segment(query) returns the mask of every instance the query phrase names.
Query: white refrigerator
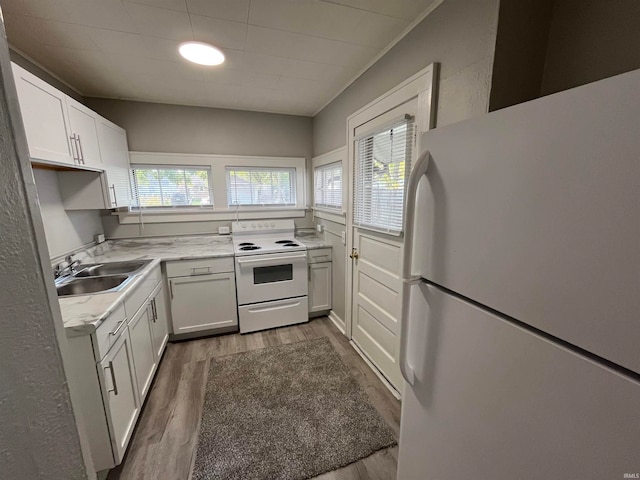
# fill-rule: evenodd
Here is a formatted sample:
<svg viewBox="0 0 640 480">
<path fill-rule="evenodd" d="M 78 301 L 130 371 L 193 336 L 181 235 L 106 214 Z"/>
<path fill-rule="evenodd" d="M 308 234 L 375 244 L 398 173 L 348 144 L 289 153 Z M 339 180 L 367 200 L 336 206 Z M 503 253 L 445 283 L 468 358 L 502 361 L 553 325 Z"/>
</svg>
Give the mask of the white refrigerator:
<svg viewBox="0 0 640 480">
<path fill-rule="evenodd" d="M 407 188 L 404 309 L 401 327 L 400 363 L 404 378 L 398 470 L 399 480 L 602 480 L 640 477 L 640 184 L 640 74 L 638 70 L 431 131 L 421 139 L 422 154 L 414 167 Z"/>
</svg>

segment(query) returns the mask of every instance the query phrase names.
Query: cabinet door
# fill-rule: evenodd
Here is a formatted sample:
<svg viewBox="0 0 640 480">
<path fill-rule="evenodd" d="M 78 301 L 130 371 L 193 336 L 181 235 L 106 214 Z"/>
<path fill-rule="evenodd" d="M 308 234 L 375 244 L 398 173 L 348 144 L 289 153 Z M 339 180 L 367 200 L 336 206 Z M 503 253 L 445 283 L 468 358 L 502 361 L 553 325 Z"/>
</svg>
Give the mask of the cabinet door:
<svg viewBox="0 0 640 480">
<path fill-rule="evenodd" d="M 152 324 L 152 313 L 150 304 L 146 303 L 138 312 L 129 324 L 130 337 L 136 376 L 137 380 L 137 389 L 141 404 L 144 402 L 153 378 L 156 367 L 156 357 L 152 337 L 151 322 Z"/>
<path fill-rule="evenodd" d="M 28 144 L 30 157 L 37 160 L 41 160 L 70 165 L 76 163 L 76 153 L 71 149 L 70 132 L 66 104 L 64 94 L 17 65 L 12 64 L 17 93 Z"/>
<path fill-rule="evenodd" d="M 106 172 L 110 201 L 113 208 L 130 206 L 132 198 L 129 173 L 130 169 L 128 147 L 127 139 L 125 130 L 106 120 L 101 118 L 98 123 L 98 131 L 102 163 L 102 167 Z"/>
<path fill-rule="evenodd" d="M 98 115 L 94 112 L 72 98 L 66 97 L 67 108 L 71 130 L 71 136 L 76 136 L 71 140 L 76 148 L 76 153 L 80 164 L 91 167 L 101 168 L 101 162 L 100 147 L 98 139 Z"/>
<path fill-rule="evenodd" d="M 102 361 L 98 365 L 98 370 L 114 455 L 115 463 L 119 464 L 122 460 L 135 425 L 140 409 L 140 403 L 138 395 L 134 364 L 128 328 L 125 326 L 124 330 Z"/>
<path fill-rule="evenodd" d="M 205 275 L 173 278 L 169 279 L 171 302 L 171 308 L 174 334 L 180 334 L 221 328 L 238 325 L 235 283 L 235 273 L 229 273 Z"/>
<path fill-rule="evenodd" d="M 323 262 L 323 263 L 308 264 L 309 272 L 309 312 L 313 312 L 330 310 L 332 307 L 332 262 Z"/>
<path fill-rule="evenodd" d="M 159 362 L 165 348 L 168 338 L 168 316 L 165 292 L 162 282 L 151 295 L 152 319 L 151 327 L 153 339 L 154 350 L 157 362 Z"/>
</svg>

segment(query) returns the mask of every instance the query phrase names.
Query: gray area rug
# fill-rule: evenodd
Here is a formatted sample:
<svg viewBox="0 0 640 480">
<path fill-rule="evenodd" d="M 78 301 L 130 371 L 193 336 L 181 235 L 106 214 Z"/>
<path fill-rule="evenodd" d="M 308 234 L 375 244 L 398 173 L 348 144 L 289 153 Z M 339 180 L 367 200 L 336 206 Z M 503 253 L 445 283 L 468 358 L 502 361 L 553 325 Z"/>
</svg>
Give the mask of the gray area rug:
<svg viewBox="0 0 640 480">
<path fill-rule="evenodd" d="M 307 479 L 352 463 L 383 448 L 397 445 L 392 432 L 372 405 L 327 338 L 323 338 L 212 359 L 207 387 L 193 476 L 193 480 L 298 480 Z"/>
</svg>

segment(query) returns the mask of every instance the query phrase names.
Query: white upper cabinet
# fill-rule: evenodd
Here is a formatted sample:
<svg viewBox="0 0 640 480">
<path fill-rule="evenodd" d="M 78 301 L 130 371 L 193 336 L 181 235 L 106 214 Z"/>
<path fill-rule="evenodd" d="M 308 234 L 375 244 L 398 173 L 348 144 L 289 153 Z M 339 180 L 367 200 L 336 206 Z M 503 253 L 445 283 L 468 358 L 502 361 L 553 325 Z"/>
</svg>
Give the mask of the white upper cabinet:
<svg viewBox="0 0 640 480">
<path fill-rule="evenodd" d="M 101 155 L 100 146 L 98 138 L 98 123 L 100 116 L 79 102 L 67 96 L 66 99 L 69 121 L 71 132 L 69 138 L 72 143 L 72 148 L 75 149 L 76 158 L 80 165 L 96 168 L 101 168 Z"/>
<path fill-rule="evenodd" d="M 70 129 L 66 103 L 66 95 L 17 65 L 12 64 L 21 113 L 26 133 L 30 156 L 32 159 L 67 165 L 77 165 L 79 161 L 76 153 L 72 149 L 70 137 L 67 133 Z"/>
<path fill-rule="evenodd" d="M 97 124 L 98 130 L 98 136 L 102 162 L 101 168 L 105 169 L 106 175 L 106 180 L 111 208 L 126 207 L 131 204 L 131 193 L 129 171 L 129 157 L 126 131 L 120 127 L 105 119 L 100 117 Z"/>
</svg>

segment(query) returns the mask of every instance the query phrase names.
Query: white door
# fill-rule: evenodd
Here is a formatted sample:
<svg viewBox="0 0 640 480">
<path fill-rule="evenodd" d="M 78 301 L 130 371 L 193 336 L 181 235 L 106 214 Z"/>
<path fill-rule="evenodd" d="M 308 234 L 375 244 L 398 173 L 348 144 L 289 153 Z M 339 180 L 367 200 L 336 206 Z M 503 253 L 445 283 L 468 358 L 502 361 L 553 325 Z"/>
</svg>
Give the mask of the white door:
<svg viewBox="0 0 640 480">
<path fill-rule="evenodd" d="M 14 76 L 22 118 L 28 143 L 30 158 L 71 165 L 76 163 L 76 154 L 72 149 L 69 136 L 70 130 L 64 94 L 17 65 L 12 64 Z"/>
<path fill-rule="evenodd" d="M 332 307 L 332 262 L 323 262 L 321 263 L 312 263 L 308 265 L 309 273 L 309 312 L 329 311 Z"/>
<path fill-rule="evenodd" d="M 151 325 L 153 316 L 151 304 L 146 303 L 129 323 L 129 329 L 131 341 L 131 345 L 137 381 L 137 387 L 141 404 L 143 403 L 151 384 L 156 367 L 156 355 L 153 343 Z"/>
<path fill-rule="evenodd" d="M 355 228 L 354 241 L 357 257 L 353 263 L 353 284 L 352 339 L 362 351 L 396 389 L 400 390 L 402 380 L 398 362 L 400 322 L 402 310 L 402 279 L 401 275 L 402 243 L 396 240 L 361 230 Z"/>
<path fill-rule="evenodd" d="M 357 142 L 368 142 L 366 146 L 357 146 L 354 150 L 356 155 L 353 174 L 354 181 L 352 253 L 351 337 L 360 349 L 396 389 L 400 390 L 402 382 L 398 361 L 399 339 L 399 326 L 402 310 L 402 213 L 404 202 L 404 186 L 411 163 L 415 156 L 415 140 L 414 129 L 418 100 L 413 99 L 367 122 L 356 129 Z M 404 154 L 404 163 L 396 161 Z M 397 141 L 401 141 L 402 147 L 395 146 Z"/>
<path fill-rule="evenodd" d="M 607 367 L 425 283 L 411 285 L 407 361 L 415 372 L 414 386 L 406 385 L 403 395 L 397 479 L 402 480 L 480 479 L 558 480 L 569 479 L 615 479 L 640 471 L 638 448 L 640 444 L 640 384 L 637 379 L 614 372 Z"/>
<path fill-rule="evenodd" d="M 173 334 L 181 334 L 227 327 L 238 325 L 235 279 L 235 273 L 221 273 L 195 276 L 171 278 L 169 279 L 173 328 Z"/>
<path fill-rule="evenodd" d="M 111 206 L 115 208 L 129 206 L 131 202 L 130 166 L 129 159 L 127 138 L 125 130 L 101 117 L 98 122 L 98 131 L 102 163 L 102 167 L 106 173 Z"/>
<path fill-rule="evenodd" d="M 168 340 L 168 318 L 165 294 L 162 282 L 151 295 L 152 321 L 151 325 L 156 361 L 159 361 L 162 355 Z"/>
<path fill-rule="evenodd" d="M 98 139 L 98 127 L 97 122 L 98 118 L 97 114 L 72 98 L 66 97 L 68 114 L 73 138 L 71 139 L 75 144 L 80 164 L 91 167 L 101 168 L 101 162 L 100 147 Z"/>
<path fill-rule="evenodd" d="M 111 439 L 116 464 L 120 463 L 123 458 L 140 410 L 140 402 L 138 397 L 134 363 L 128 329 L 126 328 L 103 359 L 98 365 L 98 369 L 105 407 L 108 420 Z"/>
</svg>

